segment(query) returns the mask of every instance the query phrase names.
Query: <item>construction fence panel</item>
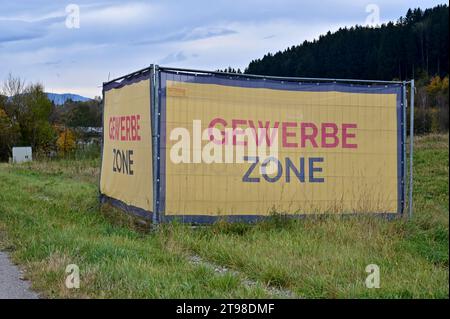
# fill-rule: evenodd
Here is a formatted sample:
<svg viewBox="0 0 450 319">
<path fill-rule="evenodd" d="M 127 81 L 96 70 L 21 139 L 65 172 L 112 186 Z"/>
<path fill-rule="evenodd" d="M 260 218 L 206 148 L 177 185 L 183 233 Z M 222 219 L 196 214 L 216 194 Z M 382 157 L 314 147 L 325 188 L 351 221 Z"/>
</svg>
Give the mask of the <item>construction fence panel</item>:
<svg viewBox="0 0 450 319">
<path fill-rule="evenodd" d="M 157 151 L 160 184 L 157 194 L 159 201 L 159 221 L 169 221 L 175 219 L 190 223 L 210 223 L 219 219 L 251 221 L 275 213 L 299 216 L 314 214 L 372 214 L 398 216 L 403 212 L 404 202 L 403 93 L 404 87 L 400 84 L 374 85 L 332 82 L 286 81 L 263 78 L 172 71 L 167 68 L 158 71 L 158 112 L 160 116 L 160 143 Z"/>
</svg>

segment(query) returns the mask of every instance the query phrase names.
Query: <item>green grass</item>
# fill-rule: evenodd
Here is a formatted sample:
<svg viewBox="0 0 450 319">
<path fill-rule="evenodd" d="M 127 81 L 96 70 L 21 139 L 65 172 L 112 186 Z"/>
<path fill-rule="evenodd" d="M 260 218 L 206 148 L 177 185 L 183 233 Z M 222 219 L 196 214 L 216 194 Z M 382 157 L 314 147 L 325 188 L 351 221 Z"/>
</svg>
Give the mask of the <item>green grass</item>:
<svg viewBox="0 0 450 319">
<path fill-rule="evenodd" d="M 16 166 L 0 164 L 0 234 L 0 246 L 11 251 L 14 260 L 23 266 L 35 289 L 50 297 L 113 297 L 186 298 L 219 297 L 255 298 L 272 296 L 265 287 L 270 286 L 290 290 L 298 297 L 357 298 L 449 298 L 448 254 L 449 250 L 449 214 L 448 135 L 430 135 L 416 139 L 415 168 L 414 218 L 410 221 L 402 220 L 389 221 L 378 218 L 310 218 L 302 220 L 285 220 L 279 217 L 255 225 L 218 223 L 210 227 L 193 228 L 177 224 L 165 225 L 155 232 L 143 232 L 134 227 L 132 219 L 109 208 L 99 209 L 97 201 L 98 160 L 93 159 L 38 162 Z M 81 272 L 81 289 L 69 290 L 64 286 L 65 266 L 71 263 L 79 265 Z M 381 274 L 381 289 L 367 289 L 365 285 L 367 264 L 378 264 Z M 239 273 L 218 274 L 208 267 L 191 263 L 188 256 L 197 254 L 206 261 L 232 269 Z M 244 285 L 245 278 L 253 280 L 257 285 Z"/>
<path fill-rule="evenodd" d="M 156 298 L 195 298 L 228 297 L 250 298 L 267 296 L 261 285 L 250 288 L 242 285 L 239 279 L 232 275 L 218 275 L 211 269 L 195 266 L 188 261 L 183 254 L 175 250 L 171 251 L 163 246 L 158 234 L 144 234 L 120 225 L 116 225 L 99 212 L 96 184 L 71 179 L 58 172 L 44 173 L 40 166 L 38 172 L 28 169 L 35 166 L 13 167 L 3 164 L 0 169 L 0 230 L 4 230 L 4 237 L 0 242 L 4 249 L 12 251 L 13 260 L 25 267 L 27 277 L 32 280 L 32 287 L 47 297 Z M 76 264 L 80 267 L 81 286 L 80 290 L 70 290 L 64 287 L 65 269 L 68 264 Z"/>
</svg>

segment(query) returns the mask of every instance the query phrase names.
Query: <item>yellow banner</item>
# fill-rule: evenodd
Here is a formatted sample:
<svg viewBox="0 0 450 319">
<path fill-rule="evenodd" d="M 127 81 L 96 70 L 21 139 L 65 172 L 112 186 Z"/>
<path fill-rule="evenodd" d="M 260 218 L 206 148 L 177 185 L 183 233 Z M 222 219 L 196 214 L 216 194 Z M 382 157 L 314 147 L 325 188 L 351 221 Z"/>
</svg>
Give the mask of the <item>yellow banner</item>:
<svg viewBox="0 0 450 319">
<path fill-rule="evenodd" d="M 150 87 L 149 80 L 143 80 L 138 82 L 118 88 L 107 90 L 104 95 L 104 140 L 100 187 L 101 193 L 115 199 L 120 200 L 126 204 L 149 211 L 153 211 L 152 156 L 151 124 L 150 115 Z"/>
<path fill-rule="evenodd" d="M 273 212 L 294 214 L 327 213 L 396 213 L 398 206 L 398 181 L 397 94 L 371 92 L 357 93 L 349 91 L 297 91 L 261 88 L 250 88 L 213 84 L 166 81 L 166 111 L 165 186 L 165 215 L 267 215 Z M 249 151 L 254 142 L 257 149 L 255 154 Z M 265 155 L 259 150 L 267 146 Z M 254 131 L 253 140 L 248 136 Z M 272 148 L 277 150 L 271 157 Z"/>
</svg>

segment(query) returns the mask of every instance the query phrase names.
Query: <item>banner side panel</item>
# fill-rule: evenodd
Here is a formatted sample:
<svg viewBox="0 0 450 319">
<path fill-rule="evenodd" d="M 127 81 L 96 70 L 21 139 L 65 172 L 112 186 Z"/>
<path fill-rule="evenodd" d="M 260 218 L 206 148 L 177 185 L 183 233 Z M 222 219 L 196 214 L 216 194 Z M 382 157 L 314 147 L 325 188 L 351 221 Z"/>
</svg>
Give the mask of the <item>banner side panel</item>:
<svg viewBox="0 0 450 319">
<path fill-rule="evenodd" d="M 150 101 L 150 83 L 148 78 L 116 88 L 110 88 L 104 92 L 104 141 L 100 185 L 101 193 L 110 198 L 119 200 L 123 203 L 149 212 L 153 212 L 153 186 L 151 120 Z"/>
</svg>

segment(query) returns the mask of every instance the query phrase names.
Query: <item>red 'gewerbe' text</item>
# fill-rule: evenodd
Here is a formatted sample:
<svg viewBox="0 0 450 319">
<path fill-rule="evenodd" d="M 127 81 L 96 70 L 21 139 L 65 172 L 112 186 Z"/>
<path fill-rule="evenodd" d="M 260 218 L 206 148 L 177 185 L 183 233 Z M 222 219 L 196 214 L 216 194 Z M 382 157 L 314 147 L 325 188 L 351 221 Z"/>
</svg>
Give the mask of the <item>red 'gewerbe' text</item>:
<svg viewBox="0 0 450 319">
<path fill-rule="evenodd" d="M 140 115 L 128 115 L 126 116 L 111 116 L 109 120 L 109 136 L 110 140 L 131 141 L 141 141 L 140 131 L 140 127 L 139 123 L 140 119 Z"/>
</svg>

